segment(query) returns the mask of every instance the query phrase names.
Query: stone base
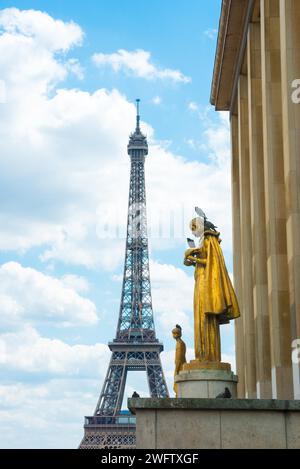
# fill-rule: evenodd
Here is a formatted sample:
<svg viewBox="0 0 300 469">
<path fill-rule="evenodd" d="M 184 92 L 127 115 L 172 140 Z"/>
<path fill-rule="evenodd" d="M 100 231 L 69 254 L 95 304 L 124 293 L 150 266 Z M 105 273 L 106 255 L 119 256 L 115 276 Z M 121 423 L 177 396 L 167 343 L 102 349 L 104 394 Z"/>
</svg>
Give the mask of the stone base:
<svg viewBox="0 0 300 469">
<path fill-rule="evenodd" d="M 228 388 L 231 394 L 232 398 L 236 398 L 237 394 L 237 377 L 231 371 L 230 365 L 226 363 L 219 363 L 213 364 L 194 360 L 189 363 L 185 364 L 182 371 L 174 378 L 177 385 L 177 398 L 214 398 L 218 395 L 224 392 L 226 387 Z"/>
<path fill-rule="evenodd" d="M 187 363 L 183 364 L 182 371 L 195 370 L 202 370 L 206 369 L 213 370 L 222 370 L 231 372 L 231 365 L 228 363 L 223 362 L 201 361 L 197 359 L 194 359 Z"/>
<path fill-rule="evenodd" d="M 235 449 L 300 449 L 300 400 L 288 401 L 270 400 L 232 399 L 175 399 L 167 398 L 163 399 L 155 398 L 150 399 L 134 398 L 128 400 L 128 407 L 137 416 L 136 439 L 136 447 L 142 449 Z"/>
</svg>

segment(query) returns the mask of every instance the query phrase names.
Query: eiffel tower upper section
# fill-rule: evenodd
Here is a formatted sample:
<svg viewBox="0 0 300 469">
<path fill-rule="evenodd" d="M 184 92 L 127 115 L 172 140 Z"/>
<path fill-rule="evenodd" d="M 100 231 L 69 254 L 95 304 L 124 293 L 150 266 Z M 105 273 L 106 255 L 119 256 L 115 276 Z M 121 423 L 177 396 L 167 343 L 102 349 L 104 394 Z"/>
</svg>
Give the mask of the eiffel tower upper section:
<svg viewBox="0 0 300 469">
<path fill-rule="evenodd" d="M 93 416 L 86 417 L 84 426 L 85 432 L 80 448 L 93 448 L 116 447 L 120 448 L 135 447 L 135 423 L 132 416 L 128 417 L 128 423 L 123 423 L 126 419 L 121 410 L 127 377 L 127 373 L 131 371 L 146 371 L 148 386 L 151 397 L 168 397 L 169 395 L 160 359 L 160 353 L 163 349 L 163 344 L 156 339 L 153 315 L 149 267 L 144 166 L 145 158 L 148 153 L 148 146 L 146 137 L 140 131 L 139 100 L 137 100 L 137 114 L 136 129 L 129 139 L 128 150 L 131 160 L 126 248 L 122 291 L 118 323 L 115 339 L 108 344 L 112 354 L 100 396 Z"/>
<path fill-rule="evenodd" d="M 122 292 L 119 316 L 116 335 L 114 342 L 123 342 L 135 344 L 140 343 L 149 343 L 158 342 L 156 338 L 153 317 L 151 291 L 149 265 L 147 227 L 145 181 L 145 173 L 144 168 L 145 158 L 148 153 L 148 147 L 147 140 L 140 130 L 139 101 L 137 99 L 137 108 L 136 129 L 130 136 L 128 147 L 128 153 L 131 159 L 131 167 L 128 212 L 126 247 Z"/>
</svg>

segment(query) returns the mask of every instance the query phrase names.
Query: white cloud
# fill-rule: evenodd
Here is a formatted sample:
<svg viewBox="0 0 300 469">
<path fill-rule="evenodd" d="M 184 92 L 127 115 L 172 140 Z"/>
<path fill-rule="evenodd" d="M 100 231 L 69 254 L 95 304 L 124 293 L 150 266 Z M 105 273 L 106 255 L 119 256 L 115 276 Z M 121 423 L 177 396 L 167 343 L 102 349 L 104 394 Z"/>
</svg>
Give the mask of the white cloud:
<svg viewBox="0 0 300 469">
<path fill-rule="evenodd" d="M 211 106 L 200 107 L 196 102 L 190 102 L 188 107 L 192 111 L 197 113 L 197 116 L 201 121 L 203 128 L 202 138 L 198 141 L 192 140 L 194 139 L 187 140 L 187 143 L 194 148 L 198 147 L 202 152 L 205 151 L 213 164 L 211 170 L 219 168 L 223 170 L 228 186 L 227 194 L 230 194 L 229 186 L 230 164 L 230 134 L 229 113 L 225 111 L 219 112 L 213 116 L 213 114 Z M 227 200 L 228 207 L 230 204 L 228 198 Z"/>
<path fill-rule="evenodd" d="M 220 229 L 223 241 L 222 246 L 225 251 L 231 250 L 231 225 L 230 202 L 230 181 L 228 129 L 222 122 L 218 124 L 212 124 L 206 128 L 207 136 L 205 150 L 211 161 L 205 164 L 200 161 L 188 161 L 159 146 L 153 145 L 150 151 L 151 156 L 148 160 L 146 169 L 148 189 L 147 195 L 149 226 L 155 221 L 157 223 L 166 221 L 166 217 L 175 217 L 174 223 L 179 223 L 181 230 L 181 235 L 176 240 L 177 246 L 186 247 L 186 237 L 191 235 L 189 228 L 189 222 L 194 215 L 194 207 L 198 205 L 204 209 L 208 216 Z M 174 247 L 173 239 L 165 239 L 151 240 L 152 244 L 156 249 L 160 245 L 165 249 Z M 186 218 L 181 217 L 184 211 Z M 218 148 L 219 153 L 215 153 Z"/>
<path fill-rule="evenodd" d="M 99 391 L 99 379 L 83 379 L 75 378 L 52 379 L 46 383 L 39 384 L 27 383 L 7 383 L 0 385 L 0 417 L 1 421 L 0 436 L 0 448 L 22 448 L 26 449 L 35 448 L 78 448 L 80 442 L 83 435 L 83 415 L 92 415 Z"/>
<path fill-rule="evenodd" d="M 171 336 L 171 332 L 177 322 L 182 326 L 184 334 L 191 334 L 193 327 L 193 292 L 194 282 L 193 277 L 187 275 L 183 270 L 172 265 L 164 264 L 152 261 L 150 264 L 153 306 L 155 313 L 155 318 L 165 333 Z"/>
<path fill-rule="evenodd" d="M 209 38 L 209 39 L 214 40 L 216 38 L 218 31 L 216 28 L 207 28 L 209 29 L 205 30 L 203 34 Z"/>
<path fill-rule="evenodd" d="M 162 100 L 160 96 L 155 96 L 154 98 L 153 96 L 152 103 L 156 105 L 157 105 L 161 104 Z"/>
<path fill-rule="evenodd" d="M 66 64 L 68 70 L 73 74 L 80 80 L 83 80 L 84 78 L 84 70 L 80 63 L 78 59 L 72 58 L 68 60 Z"/>
<path fill-rule="evenodd" d="M 2 104 L 6 103 L 6 85 L 4 81 L 0 79 L 0 104 Z"/>
<path fill-rule="evenodd" d="M 65 286 L 71 288 L 80 293 L 85 293 L 89 291 L 90 290 L 90 286 L 88 280 L 84 277 L 72 274 L 66 274 L 60 279 Z"/>
<path fill-rule="evenodd" d="M 118 209 L 117 222 L 126 227 L 129 162 L 126 146 L 135 121 L 135 107 L 118 91 L 101 89 L 92 93 L 74 89 L 59 89 L 70 72 L 82 78 L 83 70 L 80 63 L 68 54 L 73 47 L 81 43 L 84 34 L 78 25 L 55 20 L 45 13 L 7 9 L 0 13 L 0 75 L 5 85 L 5 102 L 0 107 L 0 154 L 1 216 L 0 250 L 26 252 L 37 246 L 47 267 L 54 266 L 55 261 L 114 270 L 124 259 L 124 239 L 99 239 L 98 225 L 105 216 L 105 210 Z M 25 373 L 40 380 L 50 376 L 56 378 L 38 385 L 4 384 L 0 387 L 1 446 L 41 447 L 77 446 L 83 433 L 81 425 L 83 415 L 91 413 L 98 398 L 109 355 L 108 349 L 104 344 L 86 345 L 70 345 L 62 340 L 42 336 L 31 324 L 43 326 L 49 321 L 52 325 L 93 325 L 97 319 L 96 305 L 81 295 L 88 293 L 89 283 L 81 276 L 67 275 L 57 278 L 16 263 L 8 263 L 0 266 L 0 306 L 2 322 L 10 325 L 12 332 L 0 335 L 0 361 L 4 376 L 21 376 Z M 230 218 L 227 126 L 222 117 L 219 123 L 206 122 L 206 150 L 210 157 L 210 163 L 186 160 L 155 140 L 153 129 L 142 122 L 142 129 L 147 132 L 150 148 L 146 169 L 148 214 L 159 219 L 183 206 L 190 207 L 190 217 L 196 204 L 204 207 L 213 221 L 221 228 L 224 247 L 230 247 Z M 150 265 L 156 323 L 169 334 L 175 322 L 181 322 L 185 336 L 192 333 L 192 272 L 155 262 Z M 152 64 L 147 54 L 129 57 L 129 66 L 122 55 L 120 67 L 146 78 L 168 79 L 175 82 L 188 82 L 189 78 L 177 70 L 161 69 Z M 151 238 L 150 245 L 155 249 L 184 248 L 189 229 L 187 222 L 177 240 Z M 174 356 L 172 350 L 172 365 L 166 370 L 171 382 Z"/>
<path fill-rule="evenodd" d="M 25 135 L 33 118 L 39 120 L 41 110 L 39 104 L 41 97 L 58 82 L 64 80 L 73 65 L 73 71 L 77 62 L 70 59 L 65 60 L 65 55 L 72 47 L 81 44 L 83 33 L 80 27 L 74 23 L 66 23 L 60 20 L 55 20 L 48 14 L 33 10 L 19 10 L 15 8 L 0 9 L 0 65 L 1 79 L 5 82 L 6 90 L 6 102 L 14 102 L 17 109 L 25 111 L 29 120 L 23 119 L 17 123 L 19 127 L 18 135 Z M 10 125 L 16 116 L 8 113 L 7 132 L 11 132 Z M 28 110 L 29 106 L 31 111 L 29 116 Z"/>
<path fill-rule="evenodd" d="M 7 36 L 11 36 L 36 39 L 42 47 L 54 51 L 68 51 L 73 45 L 81 43 L 83 36 L 82 29 L 76 24 L 72 22 L 67 23 L 60 20 L 56 20 L 46 13 L 35 10 L 20 10 L 16 8 L 7 8 L 0 11 L 0 30 L 4 31 Z"/>
<path fill-rule="evenodd" d="M 217 121 L 220 125 L 220 118 L 219 113 L 215 113 L 211 105 L 202 105 L 196 102 L 192 101 L 188 103 L 188 109 L 195 114 L 198 118 L 202 122 L 204 126 L 209 126 L 214 123 L 215 125 Z M 212 117 L 213 115 L 215 118 L 214 120 Z M 219 123 L 218 120 L 218 116 L 219 118 Z"/>
<path fill-rule="evenodd" d="M 127 189 L 126 176 L 127 165 L 126 144 L 131 128 L 128 115 L 134 123 L 135 109 L 116 91 L 99 90 L 92 94 L 76 90 L 53 90 L 53 86 L 66 78 L 71 68 L 79 77 L 82 72 L 78 60 L 56 54 L 80 43 L 83 33 L 77 25 L 53 20 L 49 15 L 39 12 L 9 9 L 2 10 L 0 21 L 2 28 L 0 35 L 0 75 L 6 87 L 6 104 L 0 107 L 0 117 L 3 124 L 0 129 L 1 171 L 0 179 L 2 184 L 0 249 L 25 251 L 35 246 L 44 246 L 43 260 L 60 258 L 66 262 L 90 266 L 105 264 L 110 268 L 118 263 L 117 251 L 111 259 L 107 259 L 105 246 L 101 249 L 96 231 L 98 206 L 104 198 L 104 194 L 116 194 L 115 185 L 109 182 L 111 172 L 120 175 L 119 186 Z M 53 93 L 50 99 L 47 94 L 51 88 Z M 119 193 L 119 200 L 121 205 L 124 199 Z M 104 180 L 107 187 L 100 189 Z"/>
<path fill-rule="evenodd" d="M 190 139 L 185 139 L 185 143 L 191 148 L 194 150 L 197 148 L 197 144 L 193 138 L 188 138 Z"/>
<path fill-rule="evenodd" d="M 44 274 L 32 268 L 25 268 L 16 262 L 10 262 L 0 266 L 0 302 L 2 311 L 1 322 L 16 324 L 17 321 L 28 321 L 29 319 L 41 322 L 46 322 L 55 321 L 55 324 L 61 324 L 65 326 L 76 325 L 90 325 L 95 324 L 98 320 L 96 308 L 93 302 L 86 298 L 81 297 L 70 284 L 66 286 L 66 279 L 62 280 Z"/>
<path fill-rule="evenodd" d="M 175 82 L 190 83 L 191 79 L 178 70 L 170 69 L 160 69 L 150 62 L 151 56 L 150 52 L 140 49 L 133 51 L 128 51 L 120 48 L 116 53 L 109 54 L 97 53 L 92 56 L 92 60 L 98 67 L 109 66 L 116 72 L 122 70 L 135 76 L 149 80 L 162 79 L 168 79 Z"/>
<path fill-rule="evenodd" d="M 1 321 L 3 323 L 12 322 L 16 322 L 16 321 L 24 311 L 23 307 L 16 300 L 10 296 L 6 294 L 0 293 L 0 298 Z"/>
<path fill-rule="evenodd" d="M 199 109 L 199 105 L 198 107 L 197 103 L 193 102 L 190 102 L 188 105 L 188 109 L 192 111 L 198 111 Z"/>
<path fill-rule="evenodd" d="M 228 176 L 229 174 L 230 152 L 230 145 L 229 147 L 230 138 L 229 117 L 228 112 L 218 112 L 219 122 L 216 124 L 208 121 L 207 129 L 204 132 L 204 136 L 206 137 L 206 141 L 205 145 L 209 153 L 209 156 L 213 162 L 215 162 L 218 166 L 228 168 Z"/>
<path fill-rule="evenodd" d="M 39 245 L 42 259 L 46 262 L 62 261 L 69 264 L 83 265 L 89 268 L 101 267 L 108 270 L 114 270 L 124 258 L 124 239 L 114 240 L 113 256 L 111 251 L 112 239 L 99 239 L 98 225 L 102 222 L 106 212 L 118 211 L 116 222 L 125 233 L 129 168 L 129 159 L 126 153 L 126 146 L 135 121 L 135 106 L 116 90 L 108 91 L 104 89 L 91 93 L 73 89 L 54 89 L 49 98 L 47 90 L 66 77 L 70 66 L 68 57 L 56 57 L 54 50 L 61 46 L 52 37 L 56 26 L 60 35 L 64 31 L 63 47 L 67 48 L 80 42 L 83 31 L 66 23 L 57 23 L 51 19 L 49 27 L 40 32 L 36 21 L 44 14 L 24 16 L 7 9 L 6 16 L 10 15 L 12 24 L 20 23 L 16 31 L 16 26 L 8 26 L 9 20 L 2 20 L 9 32 L 0 35 L 0 74 L 6 79 L 8 102 L 0 108 L 0 148 L 2 157 L 0 163 L 0 182 L 2 189 L 2 199 L 0 249 L 26 251 Z M 195 205 L 203 205 L 212 219 L 224 230 L 224 245 L 228 245 L 229 234 L 229 194 L 230 188 L 228 167 L 217 158 L 216 151 L 227 157 L 222 146 L 229 147 L 223 122 L 218 126 L 207 125 L 207 149 L 213 161 L 210 165 L 197 161 L 189 162 L 154 140 L 153 129 L 141 123 L 148 135 L 150 149 L 146 164 L 147 200 L 149 217 L 165 210 L 172 211 L 181 206 L 191 207 L 191 216 Z M 157 240 L 152 245 L 156 248 L 169 248 L 175 244 L 172 240 Z M 186 224 L 186 231 L 176 243 L 183 243 L 189 228 Z M 46 34 L 50 29 L 51 37 L 46 41 Z M 215 133 L 219 142 L 218 147 L 213 137 Z M 46 14 L 45 23 L 50 20 Z M 39 40 L 41 33 L 44 40 Z"/>
<path fill-rule="evenodd" d="M 108 362 L 109 352 L 107 345 L 102 344 L 88 345 L 70 345 L 60 340 L 41 337 L 35 329 L 30 326 L 26 326 L 22 331 L 0 334 L 0 367 L 11 372 L 16 371 L 37 374 L 37 373 L 54 375 L 66 377 L 74 376 L 87 377 L 91 378 L 101 376 Z"/>
</svg>

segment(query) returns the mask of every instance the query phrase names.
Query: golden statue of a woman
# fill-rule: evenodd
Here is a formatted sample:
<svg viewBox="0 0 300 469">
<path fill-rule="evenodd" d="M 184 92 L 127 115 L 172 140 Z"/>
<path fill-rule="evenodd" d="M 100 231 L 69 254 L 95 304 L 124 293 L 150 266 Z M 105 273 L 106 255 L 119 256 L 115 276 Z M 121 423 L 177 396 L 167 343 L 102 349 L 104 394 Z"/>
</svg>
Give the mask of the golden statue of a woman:
<svg viewBox="0 0 300 469">
<path fill-rule="evenodd" d="M 200 238 L 200 242 L 199 247 L 190 247 L 185 253 L 184 264 L 188 266 L 195 266 L 195 271 L 194 276 L 195 280 L 194 295 L 194 334 L 195 356 L 197 362 L 208 362 L 217 364 L 221 362 L 220 329 L 219 325 L 227 323 L 231 320 L 240 317 L 240 312 L 235 293 L 229 276 L 226 267 L 222 251 L 220 245 L 220 234 L 212 223 L 208 221 L 205 215 L 200 209 L 196 209 L 196 212 L 204 215 L 193 219 L 190 224 L 193 235 Z M 189 241 L 190 246 L 194 244 L 192 240 Z"/>
<path fill-rule="evenodd" d="M 184 364 L 186 363 L 186 346 L 184 342 L 181 337 L 182 337 L 182 329 L 180 325 L 176 324 L 175 328 L 172 331 L 173 338 L 176 340 L 175 362 L 175 364 L 174 378 L 177 376 L 182 369 Z M 174 379 L 174 384 L 173 389 L 175 393 L 176 397 L 177 397 L 178 392 L 177 391 L 177 385 Z"/>
</svg>

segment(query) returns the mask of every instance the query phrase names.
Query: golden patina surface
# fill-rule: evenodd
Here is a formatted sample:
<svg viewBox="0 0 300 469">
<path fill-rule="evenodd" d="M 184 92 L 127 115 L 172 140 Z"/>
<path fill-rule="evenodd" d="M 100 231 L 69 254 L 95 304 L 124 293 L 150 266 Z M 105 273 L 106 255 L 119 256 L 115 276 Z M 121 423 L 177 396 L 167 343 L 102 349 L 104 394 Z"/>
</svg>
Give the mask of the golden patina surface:
<svg viewBox="0 0 300 469">
<path fill-rule="evenodd" d="M 185 363 L 182 367 L 182 371 L 197 370 L 203 370 L 207 369 L 212 370 L 218 370 L 231 371 L 231 366 L 229 363 L 221 362 L 204 361 L 196 360 L 191 360 L 189 363 Z"/>
<path fill-rule="evenodd" d="M 176 340 L 175 362 L 175 368 L 174 377 L 181 371 L 183 367 L 186 362 L 186 346 L 184 342 L 181 338 L 182 334 L 182 330 L 180 326 L 176 324 L 176 326 L 172 331 L 173 338 Z M 174 384 L 173 389 L 177 398 L 177 385 L 174 380 Z"/>
<path fill-rule="evenodd" d="M 185 253 L 184 260 L 184 264 L 188 266 L 194 266 L 195 270 L 194 275 L 195 280 L 194 293 L 194 333 L 195 361 L 185 365 L 186 370 L 190 365 L 192 369 L 207 367 L 213 367 L 219 364 L 219 370 L 223 365 L 228 368 L 228 364 L 221 364 L 220 324 L 227 324 L 230 320 L 240 317 L 240 312 L 236 297 L 225 263 L 221 247 L 220 233 L 211 229 L 205 229 L 205 226 L 201 244 L 197 247 L 188 249 Z M 197 219 L 193 219 L 190 225 L 193 233 L 196 237 L 200 237 L 200 233 L 198 229 Z"/>
</svg>

